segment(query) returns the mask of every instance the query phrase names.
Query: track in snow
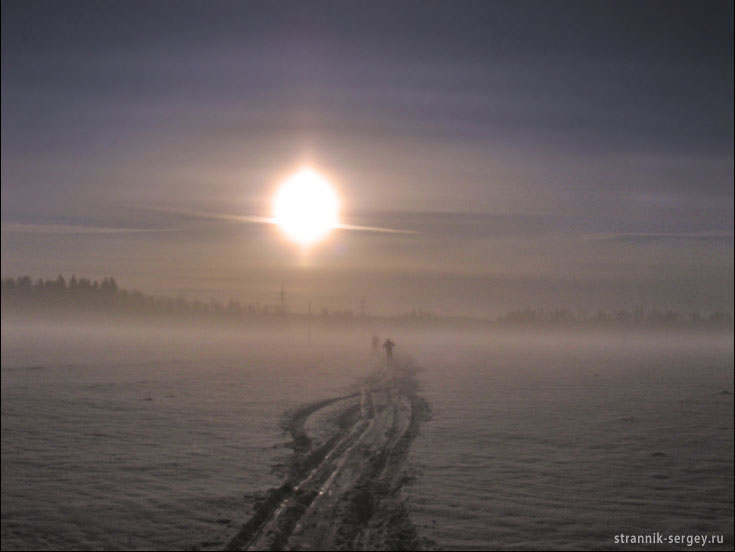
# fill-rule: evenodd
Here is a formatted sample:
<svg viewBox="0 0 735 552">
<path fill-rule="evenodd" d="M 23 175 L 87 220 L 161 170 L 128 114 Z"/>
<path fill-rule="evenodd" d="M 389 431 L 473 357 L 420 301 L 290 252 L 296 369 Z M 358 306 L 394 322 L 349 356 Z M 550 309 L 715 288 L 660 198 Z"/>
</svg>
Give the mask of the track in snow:
<svg viewBox="0 0 735 552">
<path fill-rule="evenodd" d="M 362 383 L 359 392 L 314 403 L 295 410 L 283 422 L 292 437 L 294 449 L 289 476 L 281 486 L 270 491 L 251 517 L 227 545 L 226 550 L 414 550 L 420 548 L 420 541 L 398 493 L 406 478 L 401 467 L 422 422 L 428 418 L 429 406 L 417 393 L 416 369 L 398 361 Z M 326 423 L 335 429 L 321 445 L 304 430 L 309 417 L 317 413 L 326 416 Z"/>
</svg>

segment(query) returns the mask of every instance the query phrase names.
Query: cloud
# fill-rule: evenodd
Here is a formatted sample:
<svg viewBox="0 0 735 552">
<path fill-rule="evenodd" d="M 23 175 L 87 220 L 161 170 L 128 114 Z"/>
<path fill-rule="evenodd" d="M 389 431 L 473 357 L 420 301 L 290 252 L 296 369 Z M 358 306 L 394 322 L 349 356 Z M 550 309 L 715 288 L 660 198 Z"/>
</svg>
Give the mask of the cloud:
<svg viewBox="0 0 735 552">
<path fill-rule="evenodd" d="M 611 233 L 589 234 L 584 236 L 583 239 L 594 241 L 636 241 L 640 242 L 645 241 L 674 240 L 732 240 L 734 236 L 732 231 L 710 231 L 706 232 L 633 232 Z"/>
<path fill-rule="evenodd" d="M 140 233 L 165 232 L 175 230 L 172 228 L 141 228 L 107 227 L 76 225 L 52 224 L 38 224 L 2 222 L 2 233 L 44 234 L 63 235 L 98 235 L 128 233 Z"/>
<path fill-rule="evenodd" d="M 251 224 L 276 224 L 276 220 L 270 217 L 265 217 L 253 215 L 239 215 L 224 213 L 219 213 L 187 209 L 179 208 L 147 208 L 146 210 L 184 216 L 188 218 L 202 219 Z M 383 233 L 412 234 L 417 234 L 412 230 L 399 229 L 384 227 L 346 224 L 338 224 L 335 228 L 344 230 Z"/>
</svg>

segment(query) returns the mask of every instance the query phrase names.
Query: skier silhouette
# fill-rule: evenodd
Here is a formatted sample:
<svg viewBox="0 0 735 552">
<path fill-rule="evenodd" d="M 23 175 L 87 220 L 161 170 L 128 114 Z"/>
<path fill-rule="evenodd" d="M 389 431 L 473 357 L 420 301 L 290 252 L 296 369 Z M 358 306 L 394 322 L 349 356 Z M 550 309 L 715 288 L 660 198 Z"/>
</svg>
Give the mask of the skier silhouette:
<svg viewBox="0 0 735 552">
<path fill-rule="evenodd" d="M 378 350 L 378 346 L 380 342 L 380 340 L 378 336 L 373 336 L 372 339 L 372 347 L 374 351 L 377 351 Z"/>
<path fill-rule="evenodd" d="M 392 362 L 392 354 L 393 348 L 396 344 L 389 338 L 384 342 L 383 347 L 386 352 L 386 359 L 389 364 L 393 363 Z"/>
</svg>

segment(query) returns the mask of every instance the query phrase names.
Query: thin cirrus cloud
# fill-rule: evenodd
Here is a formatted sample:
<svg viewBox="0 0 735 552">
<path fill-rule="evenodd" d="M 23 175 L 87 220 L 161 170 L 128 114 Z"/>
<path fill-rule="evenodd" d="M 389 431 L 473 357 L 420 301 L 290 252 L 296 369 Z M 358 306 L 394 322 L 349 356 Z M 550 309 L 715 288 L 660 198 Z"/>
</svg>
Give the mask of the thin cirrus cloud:
<svg viewBox="0 0 735 552">
<path fill-rule="evenodd" d="M 1 227 L 3 233 L 50 235 L 104 235 L 117 234 L 140 233 L 170 232 L 176 230 L 173 228 L 146 228 L 124 227 L 112 227 L 92 226 L 77 224 L 73 225 L 63 224 L 16 223 L 14 222 L 3 222 Z"/>
<path fill-rule="evenodd" d="M 224 213 L 219 213 L 181 208 L 169 207 L 171 208 L 148 208 L 147 210 L 153 212 L 165 213 L 189 218 L 220 221 L 249 224 L 263 224 L 271 225 L 278 224 L 274 218 L 254 215 L 240 215 Z M 416 234 L 417 232 L 412 230 L 362 225 L 357 225 L 340 223 L 336 225 L 336 229 L 355 231 L 397 234 Z"/>
<path fill-rule="evenodd" d="M 582 237 L 586 240 L 595 241 L 609 241 L 642 242 L 672 240 L 721 241 L 732 240 L 734 236 L 733 231 L 727 230 L 722 231 L 688 232 L 623 232 L 611 233 L 589 234 Z"/>
</svg>

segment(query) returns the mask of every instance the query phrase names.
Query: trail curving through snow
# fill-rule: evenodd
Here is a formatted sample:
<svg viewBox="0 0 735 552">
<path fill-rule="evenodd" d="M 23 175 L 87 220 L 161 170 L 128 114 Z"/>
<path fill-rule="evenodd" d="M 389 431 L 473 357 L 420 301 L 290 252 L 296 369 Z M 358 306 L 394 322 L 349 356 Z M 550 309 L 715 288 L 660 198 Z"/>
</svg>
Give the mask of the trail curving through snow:
<svg viewBox="0 0 735 552">
<path fill-rule="evenodd" d="M 289 413 L 283 424 L 292 436 L 294 451 L 287 480 L 279 487 L 270 491 L 251 517 L 226 546 L 225 550 L 417 550 L 421 543 L 400 496 L 400 489 L 406 479 L 403 464 L 423 421 L 430 417 L 430 405 L 417 394 L 416 370 L 410 362 L 397 360 L 361 383 L 359 392 L 306 405 Z M 319 413 L 326 415 L 324 422 L 335 429 L 321 444 L 307 434 L 305 427 L 310 416 Z"/>
</svg>

